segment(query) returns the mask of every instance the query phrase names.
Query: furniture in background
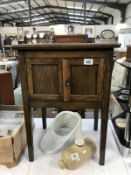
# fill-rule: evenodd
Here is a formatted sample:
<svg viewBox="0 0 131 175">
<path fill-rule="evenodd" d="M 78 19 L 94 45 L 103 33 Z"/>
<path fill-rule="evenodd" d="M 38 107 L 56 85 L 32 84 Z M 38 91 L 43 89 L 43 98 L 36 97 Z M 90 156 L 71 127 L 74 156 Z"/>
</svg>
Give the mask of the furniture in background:
<svg viewBox="0 0 131 175">
<path fill-rule="evenodd" d="M 115 61 L 114 63 L 112 75 L 111 88 L 111 93 L 115 92 L 116 91 L 122 89 L 120 88 L 125 88 L 127 83 L 127 78 L 128 72 L 126 68 L 121 66 L 120 65 L 120 64 Z"/>
<path fill-rule="evenodd" d="M 121 89 L 121 88 L 125 88 L 127 83 L 127 78 L 128 72 L 126 68 L 121 66 L 120 66 L 119 62 L 118 64 L 116 60 L 114 63 L 114 66 L 112 76 L 111 91 L 112 92 L 114 92 Z M 128 55 L 126 54 L 130 55 L 129 54 L 128 52 L 127 54 L 127 49 L 124 49 L 124 50 L 120 48 L 117 49 L 117 47 L 114 51 L 115 60 L 120 59 L 122 59 Z"/>
<path fill-rule="evenodd" d="M 8 59 L 4 61 L 0 61 L 0 69 L 6 70 L 10 72 L 11 72 L 13 84 L 13 85 L 14 90 L 17 86 L 17 76 L 18 70 L 17 69 L 18 61 L 17 60 L 9 61 Z"/>
<path fill-rule="evenodd" d="M 131 45 L 127 45 L 127 52 L 126 57 L 127 59 L 131 60 Z"/>
<path fill-rule="evenodd" d="M 22 89 L 24 108 L 26 129 L 27 135 L 27 139 L 29 158 L 30 162 L 34 160 L 33 135 L 32 126 L 31 107 L 42 107 L 43 109 L 47 107 L 54 107 L 64 109 L 74 109 L 79 110 L 88 108 L 97 109 L 101 109 L 101 125 L 100 148 L 100 164 L 104 165 L 105 160 L 106 138 L 107 134 L 108 112 L 110 93 L 111 76 L 113 64 L 113 51 L 114 47 L 119 47 L 119 44 L 90 44 L 82 43 L 78 44 L 72 43 L 64 44 L 60 43 L 60 44 L 29 45 L 18 45 L 13 48 L 17 49 L 20 57 L 20 73 L 21 77 Z M 46 116 L 44 116 L 44 109 L 43 111 L 43 127 L 46 128 Z"/>
<path fill-rule="evenodd" d="M 126 157 L 129 152 L 131 148 L 131 45 L 128 45 L 127 48 L 127 52 L 126 57 L 125 57 L 122 59 L 118 59 L 116 60 L 117 64 L 123 68 L 127 69 L 128 73 L 127 75 L 128 80 L 126 85 L 124 89 L 122 88 L 119 90 L 113 93 L 112 97 L 113 101 L 112 101 L 114 108 L 114 109 L 112 112 L 112 121 L 115 135 L 122 155 L 126 154 Z M 124 126 L 124 127 L 117 125 L 116 121 L 118 121 L 119 120 L 123 120 Z M 114 111 L 117 111 L 116 115 L 114 115 Z"/>
<path fill-rule="evenodd" d="M 118 59 L 124 57 L 126 57 L 127 51 L 123 50 L 116 50 L 114 54 L 115 54 L 117 60 Z"/>
<path fill-rule="evenodd" d="M 88 41 L 88 35 L 83 34 L 67 35 L 54 35 L 54 33 L 48 31 L 46 34 L 42 33 L 44 34 L 42 38 L 41 39 L 39 35 L 37 35 L 34 39 L 32 35 L 30 38 L 25 37 L 25 43 L 28 44 L 35 44 L 50 43 L 87 43 Z M 90 40 L 91 42 L 91 39 Z"/>
<path fill-rule="evenodd" d="M 55 43 L 88 43 L 88 36 L 84 34 L 79 34 L 75 35 L 54 35 L 53 40 L 52 42 Z"/>
<path fill-rule="evenodd" d="M 5 70 L 0 70 L 0 104 L 7 105 L 14 105 L 14 100 L 13 85 L 12 77 L 11 73 Z"/>
</svg>

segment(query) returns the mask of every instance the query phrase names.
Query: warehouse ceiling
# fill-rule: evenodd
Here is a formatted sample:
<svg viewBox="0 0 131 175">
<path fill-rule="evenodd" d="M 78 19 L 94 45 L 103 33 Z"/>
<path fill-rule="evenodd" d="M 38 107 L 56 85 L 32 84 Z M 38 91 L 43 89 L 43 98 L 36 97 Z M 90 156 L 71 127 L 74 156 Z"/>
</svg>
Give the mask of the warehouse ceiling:
<svg viewBox="0 0 131 175">
<path fill-rule="evenodd" d="M 6 23 L 15 24 L 18 26 L 31 26 L 29 25 L 36 26 L 41 26 L 59 24 L 72 24 L 72 23 L 88 25 L 95 24 L 107 24 L 109 20 L 112 25 L 113 23 L 114 18 L 113 13 L 114 11 L 119 10 L 119 11 L 121 15 L 121 22 L 125 22 L 125 17 L 126 9 L 129 3 L 131 3 L 131 0 L 0 0 L 0 20 L 3 26 Z"/>
</svg>

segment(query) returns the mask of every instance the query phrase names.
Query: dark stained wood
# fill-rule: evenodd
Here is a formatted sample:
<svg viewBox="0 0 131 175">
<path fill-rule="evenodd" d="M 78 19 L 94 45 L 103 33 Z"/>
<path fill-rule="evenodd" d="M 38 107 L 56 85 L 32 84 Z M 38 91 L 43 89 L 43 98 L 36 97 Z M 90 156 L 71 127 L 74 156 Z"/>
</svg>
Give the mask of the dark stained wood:
<svg viewBox="0 0 131 175">
<path fill-rule="evenodd" d="M 88 41 L 88 36 L 83 34 L 79 34 L 75 35 L 55 35 L 53 38 L 53 43 L 87 43 Z"/>
<path fill-rule="evenodd" d="M 101 104 L 100 101 L 91 101 L 85 102 L 81 101 L 77 102 L 76 101 L 70 102 L 65 102 L 64 105 L 62 100 L 62 102 L 58 101 L 47 100 L 46 102 L 45 100 L 43 101 L 42 97 L 41 99 L 37 99 L 37 100 L 33 98 L 34 99 L 30 100 L 30 105 L 34 107 L 54 107 L 64 109 L 70 109 L 68 110 L 75 109 L 87 109 L 85 108 L 93 109 L 98 107 L 101 108 Z"/>
<path fill-rule="evenodd" d="M 87 50 L 91 51 L 91 49 L 95 49 L 98 50 L 99 53 L 100 49 L 104 52 L 107 50 L 108 53 L 109 49 L 113 50 L 111 49 L 114 47 L 120 47 L 120 44 L 114 43 L 81 43 L 83 44 L 79 43 L 54 43 L 50 44 L 35 44 L 37 45 L 33 44 L 34 45 L 30 44 L 14 45 L 12 48 L 20 50 L 18 51 L 22 50 L 26 50 L 31 51 L 31 53 L 36 50 L 33 49 L 40 50 L 42 49 L 43 52 L 43 50 L 47 50 L 47 51 L 52 49 L 52 51 L 57 50 L 59 50 L 60 53 L 60 50 L 69 50 L 67 51 L 73 50 L 77 51 L 78 50 L 84 50 L 88 51 Z"/>
<path fill-rule="evenodd" d="M 71 82 L 69 68 L 69 61 L 71 60 L 67 59 L 63 59 L 63 90 L 64 98 L 64 102 L 66 102 L 70 101 L 70 90 Z"/>
<path fill-rule="evenodd" d="M 0 104 L 7 105 L 13 105 L 15 104 L 14 99 L 13 86 L 13 82 L 11 73 L 5 70 L 0 70 Z"/>
<path fill-rule="evenodd" d="M 99 109 L 95 108 L 97 109 L 94 109 L 93 113 L 94 111 L 94 129 L 95 131 L 98 130 L 98 121 Z"/>
<path fill-rule="evenodd" d="M 42 108 L 42 112 L 41 110 L 42 114 L 42 119 L 43 125 L 43 129 L 46 129 L 47 126 L 46 121 L 46 108 Z"/>
<path fill-rule="evenodd" d="M 21 75 L 23 96 L 24 108 L 26 124 L 27 138 L 29 154 L 29 160 L 32 161 L 33 159 L 33 141 L 31 125 L 30 126 L 31 118 L 30 111 L 31 107 L 55 107 L 60 109 L 83 110 L 87 108 L 91 108 L 96 110 L 100 108 L 102 112 L 101 123 L 101 130 L 100 153 L 100 164 L 103 165 L 105 161 L 106 138 L 107 132 L 108 113 L 110 90 L 111 74 L 112 70 L 113 60 L 113 51 L 114 47 L 119 47 L 119 44 L 107 43 L 101 44 L 83 43 L 79 44 L 73 43 L 55 44 L 33 45 L 26 45 L 16 46 L 13 48 L 17 49 L 20 56 L 20 71 Z M 93 65 L 84 65 L 84 58 L 89 58 L 93 59 Z M 98 116 L 96 111 L 96 113 L 96 123 Z M 45 113 L 43 110 L 43 116 Z"/>
<path fill-rule="evenodd" d="M 113 52 L 105 56 L 105 58 L 108 58 L 106 59 L 105 60 L 105 68 L 104 75 L 103 92 L 102 106 L 101 111 L 101 127 L 100 144 L 100 164 L 103 165 L 104 165 L 105 161 L 105 156 L 106 142 L 107 132 L 108 116 L 109 101 L 110 97 L 111 78 L 111 76 L 113 65 L 113 60 L 111 59 L 107 59 L 110 58 L 113 54 Z"/>
<path fill-rule="evenodd" d="M 27 71 L 24 57 L 23 56 L 20 52 L 19 54 L 20 58 L 21 58 L 19 66 L 20 70 L 21 81 L 22 87 L 22 92 L 23 100 L 24 110 L 25 124 L 26 130 L 26 134 L 28 149 L 29 160 L 32 161 L 34 160 L 34 153 L 33 136 L 33 131 L 32 122 L 31 111 L 31 107 L 29 103 L 29 97 L 28 88 L 27 75 L 28 75 L 26 71 Z"/>
<path fill-rule="evenodd" d="M 131 61 L 131 45 L 128 45 L 127 48 L 127 52 L 125 57 L 127 57 L 125 58 Z"/>
<path fill-rule="evenodd" d="M 27 75 L 28 83 L 28 88 L 30 93 L 30 97 L 34 96 L 38 97 L 42 97 L 46 100 L 58 100 L 61 98 L 62 90 L 62 72 L 60 60 L 53 58 L 55 59 L 46 58 L 43 60 L 38 59 L 37 61 L 37 57 L 35 60 L 26 58 L 28 59 L 26 60 L 27 64 L 27 71 L 28 77 Z M 39 61 L 39 65 L 38 63 Z"/>
<path fill-rule="evenodd" d="M 71 100 L 75 96 L 79 97 L 78 96 L 77 94 L 81 95 L 80 96 L 80 98 L 85 96 L 86 95 L 91 96 L 97 99 L 99 98 L 102 90 L 102 83 L 101 83 L 103 80 L 103 68 L 102 68 L 104 64 L 103 58 L 99 59 L 90 57 L 88 57 L 93 59 L 93 64 L 92 66 L 88 65 L 84 65 L 84 59 L 71 59 L 70 64 L 70 70 L 71 76 L 70 74 L 71 84 Z M 90 85 L 93 85 L 91 89 Z M 89 98 L 87 97 L 86 97 L 87 99 Z M 86 75 L 88 76 L 85 76 Z"/>
<path fill-rule="evenodd" d="M 23 106 L 21 105 L 1 105 L 0 103 L 0 110 L 5 110 L 14 111 L 18 111 L 16 110 L 20 111 L 23 111 Z"/>
</svg>

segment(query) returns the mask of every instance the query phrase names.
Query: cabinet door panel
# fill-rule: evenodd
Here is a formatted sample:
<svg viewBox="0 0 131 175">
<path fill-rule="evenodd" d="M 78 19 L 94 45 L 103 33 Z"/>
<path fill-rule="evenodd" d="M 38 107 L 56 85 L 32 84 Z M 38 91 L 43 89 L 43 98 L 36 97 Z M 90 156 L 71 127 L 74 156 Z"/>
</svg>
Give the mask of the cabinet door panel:
<svg viewBox="0 0 131 175">
<path fill-rule="evenodd" d="M 84 59 L 82 58 L 78 59 L 65 59 L 66 64 L 64 69 L 68 69 L 64 72 L 68 72 L 67 76 L 64 75 L 64 81 L 66 85 L 64 89 L 64 93 L 68 94 L 65 97 L 66 97 L 65 101 L 70 101 L 68 100 L 75 101 L 97 101 L 101 100 L 102 96 L 102 91 L 104 72 L 104 59 L 102 58 L 91 58 L 92 62 L 89 66 L 88 63 L 86 66 L 84 63 Z M 66 83 L 67 81 L 68 83 L 68 84 Z"/>
<path fill-rule="evenodd" d="M 28 65 L 28 69 L 29 77 L 28 82 L 30 91 L 30 95 L 35 97 L 40 96 L 44 98 L 42 99 L 50 100 L 52 99 L 57 101 L 61 94 L 62 84 L 62 77 L 61 68 L 59 60 L 53 59 L 42 59 L 44 60 L 40 60 L 40 62 L 35 63 L 35 61 L 29 60 Z"/>
<path fill-rule="evenodd" d="M 73 65 L 70 67 L 71 75 L 71 95 L 77 95 L 75 94 L 82 95 L 96 95 L 97 91 L 97 83 L 98 67 L 95 65 L 91 66 L 79 65 Z"/>
<path fill-rule="evenodd" d="M 33 84 L 33 92 L 36 94 L 58 94 L 59 91 L 58 86 L 59 82 L 58 77 L 58 66 L 56 65 L 33 65 L 32 68 L 32 76 L 34 77 Z"/>
</svg>

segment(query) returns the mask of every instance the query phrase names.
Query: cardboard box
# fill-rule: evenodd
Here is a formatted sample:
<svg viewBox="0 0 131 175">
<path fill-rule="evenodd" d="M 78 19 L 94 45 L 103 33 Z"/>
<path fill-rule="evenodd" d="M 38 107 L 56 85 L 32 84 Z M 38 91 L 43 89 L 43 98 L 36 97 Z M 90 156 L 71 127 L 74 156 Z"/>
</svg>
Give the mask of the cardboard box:
<svg viewBox="0 0 131 175">
<path fill-rule="evenodd" d="M 9 111 L 5 110 L 7 111 L 0 111 L 0 164 L 3 164 L 9 166 L 7 167 L 12 167 L 16 165 L 19 161 L 22 155 L 24 149 L 26 145 L 26 135 L 24 121 L 24 115 L 23 111 Z"/>
</svg>

